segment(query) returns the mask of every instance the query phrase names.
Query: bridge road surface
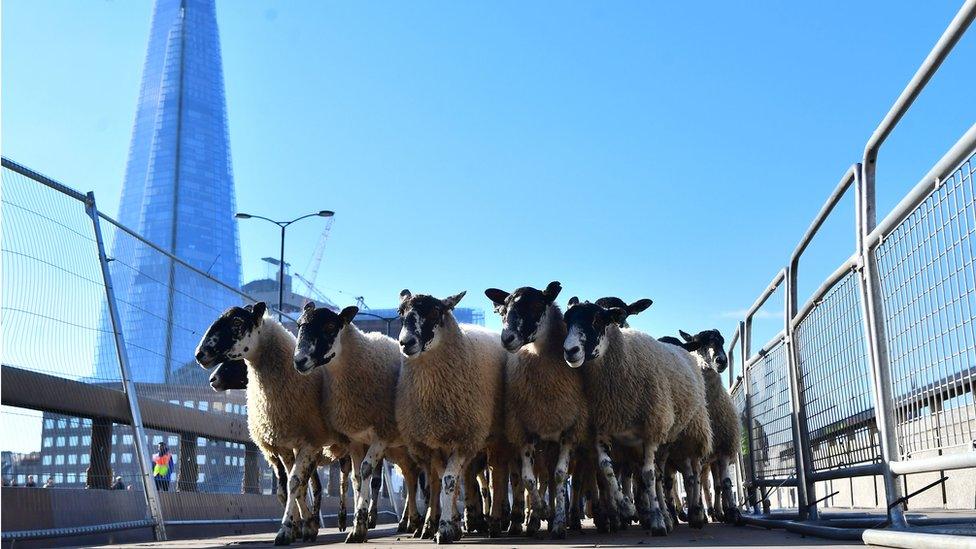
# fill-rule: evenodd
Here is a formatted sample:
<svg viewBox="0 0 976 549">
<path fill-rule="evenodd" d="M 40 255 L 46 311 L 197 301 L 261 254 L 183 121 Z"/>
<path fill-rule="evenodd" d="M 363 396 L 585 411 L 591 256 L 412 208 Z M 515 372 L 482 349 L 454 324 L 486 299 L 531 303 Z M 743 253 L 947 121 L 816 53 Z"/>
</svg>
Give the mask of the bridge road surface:
<svg viewBox="0 0 976 549">
<path fill-rule="evenodd" d="M 858 543 L 835 541 L 803 536 L 777 529 L 773 530 L 748 526 L 738 527 L 708 523 L 703 530 L 693 530 L 682 524 L 670 536 L 654 538 L 637 527 L 612 535 L 597 534 L 590 523 L 582 534 L 571 532 L 565 540 L 538 540 L 522 537 L 505 537 L 492 539 L 479 537 L 466 537 L 451 546 L 477 549 L 541 546 L 580 548 L 609 547 L 693 547 L 698 549 L 747 547 L 789 547 L 795 549 L 826 547 L 845 549 L 864 546 Z M 102 546 L 108 548 L 180 548 L 195 549 L 226 548 L 255 549 L 273 547 L 274 533 L 265 533 L 202 539 L 190 539 L 151 543 L 121 544 Z M 389 547 L 407 549 L 425 549 L 435 546 L 431 540 L 414 539 L 408 535 L 396 534 L 395 525 L 382 525 L 369 533 L 368 548 Z M 297 549 L 343 545 L 346 534 L 332 528 L 323 528 L 315 543 L 295 543 L 290 546 Z"/>
</svg>

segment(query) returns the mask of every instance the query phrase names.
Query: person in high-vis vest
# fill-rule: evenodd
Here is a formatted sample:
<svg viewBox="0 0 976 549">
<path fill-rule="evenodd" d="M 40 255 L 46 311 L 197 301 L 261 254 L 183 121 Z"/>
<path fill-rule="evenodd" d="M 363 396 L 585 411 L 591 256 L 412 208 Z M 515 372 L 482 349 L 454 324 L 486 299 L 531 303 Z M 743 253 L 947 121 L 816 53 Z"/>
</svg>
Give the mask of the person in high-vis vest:
<svg viewBox="0 0 976 549">
<path fill-rule="evenodd" d="M 153 465 L 153 477 L 158 490 L 168 491 L 175 466 L 175 462 L 165 442 L 158 443 L 158 452 L 152 455 Z"/>
</svg>

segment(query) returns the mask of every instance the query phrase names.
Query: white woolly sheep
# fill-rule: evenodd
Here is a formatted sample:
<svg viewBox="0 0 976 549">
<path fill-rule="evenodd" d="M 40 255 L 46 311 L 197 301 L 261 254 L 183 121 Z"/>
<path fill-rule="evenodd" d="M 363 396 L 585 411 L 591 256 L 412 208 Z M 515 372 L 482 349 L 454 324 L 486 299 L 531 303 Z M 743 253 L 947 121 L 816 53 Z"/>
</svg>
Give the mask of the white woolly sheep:
<svg viewBox="0 0 976 549">
<path fill-rule="evenodd" d="M 562 353 L 566 330 L 561 311 L 555 301 L 561 289 L 559 282 L 553 281 L 543 291 L 530 287 L 521 287 L 510 293 L 494 288 L 484 291 L 503 320 L 501 343 L 511 354 L 506 365 L 505 402 L 506 433 L 509 442 L 520 451 L 522 480 L 530 495 L 532 511 L 525 533 L 532 535 L 538 531 L 544 505 L 533 466 L 539 441 L 558 444 L 558 453 L 548 472 L 553 490 L 554 512 L 550 525 L 551 538 L 558 539 L 565 538 L 567 517 L 566 502 L 566 485 L 572 452 L 586 437 L 588 429 L 588 409 L 580 373 L 566 368 Z"/>
<path fill-rule="evenodd" d="M 358 307 L 346 307 L 339 314 L 327 308 L 316 308 L 312 302 L 306 304 L 298 322 L 299 332 L 294 358 L 294 367 L 304 375 L 320 369 L 325 370 L 326 389 L 323 394 L 328 403 L 324 408 L 330 426 L 349 440 L 349 448 L 353 463 L 353 487 L 356 498 L 356 511 L 352 530 L 347 537 L 346 542 L 362 542 L 366 540 L 369 520 L 367 510 L 371 499 L 374 506 L 378 498 L 365 488 L 387 452 L 399 462 L 408 491 L 409 517 L 416 513 L 415 487 L 416 483 L 415 468 L 406 462 L 406 452 L 396 452 L 404 445 L 396 423 L 394 401 L 400 368 L 400 354 L 397 342 L 384 334 L 363 332 L 351 322 L 358 313 Z"/>
<path fill-rule="evenodd" d="M 574 296 L 564 316 L 568 331 L 564 346 L 564 358 L 571 368 L 583 367 L 584 385 L 589 403 L 591 421 L 596 437 L 596 448 L 599 467 L 607 482 L 611 517 L 628 516 L 636 512 L 632 503 L 624 498 L 610 458 L 611 442 L 642 447 L 641 478 L 648 511 L 641 521 L 655 535 L 666 535 L 667 526 L 660 507 L 664 494 L 657 487 L 655 468 L 658 464 L 658 448 L 663 444 L 674 441 L 705 408 L 704 384 L 694 362 L 688 354 L 638 331 L 619 328 L 618 324 L 626 318 L 627 310 L 619 308 L 606 309 L 593 303 L 581 303 Z M 700 464 L 685 462 L 684 469 L 695 477 L 693 489 L 701 494 L 697 482 Z M 697 501 L 690 495 L 693 509 Z M 708 430 L 706 411 L 704 428 Z M 692 524 L 700 527 L 701 521 Z"/>
<path fill-rule="evenodd" d="M 427 295 L 412 295 L 408 289 L 401 292 L 400 316 L 403 322 L 399 342 L 403 356 L 396 401 L 397 424 L 412 454 L 422 457 L 430 468 L 431 501 L 424 534 L 437 530 L 434 540 L 439 543 L 451 543 L 460 536 L 460 527 L 455 524 L 458 489 L 466 464 L 486 448 L 492 483 L 491 521 L 501 521 L 503 499 L 507 501 L 505 466 L 498 448 L 503 442 L 503 379 L 507 353 L 501 345 L 498 334 L 476 326 L 458 324 L 452 312 L 465 292 L 441 300 Z M 439 491 L 440 499 L 433 497 Z"/>
<path fill-rule="evenodd" d="M 311 528 L 314 524 L 305 500 L 306 483 L 325 447 L 343 441 L 331 428 L 321 415 L 323 380 L 321 375 L 303 376 L 294 369 L 295 338 L 276 320 L 265 316 L 266 306 L 262 301 L 245 307 L 233 307 L 224 312 L 207 330 L 197 348 L 196 359 L 205 368 L 221 360 L 244 360 L 248 368 L 247 400 L 248 404 L 248 427 L 252 439 L 266 456 L 280 456 L 288 470 L 287 500 L 281 526 L 275 540 L 276 545 L 287 545 L 294 540 L 293 528 L 302 524 L 302 536 L 307 539 L 312 536 Z"/>
</svg>

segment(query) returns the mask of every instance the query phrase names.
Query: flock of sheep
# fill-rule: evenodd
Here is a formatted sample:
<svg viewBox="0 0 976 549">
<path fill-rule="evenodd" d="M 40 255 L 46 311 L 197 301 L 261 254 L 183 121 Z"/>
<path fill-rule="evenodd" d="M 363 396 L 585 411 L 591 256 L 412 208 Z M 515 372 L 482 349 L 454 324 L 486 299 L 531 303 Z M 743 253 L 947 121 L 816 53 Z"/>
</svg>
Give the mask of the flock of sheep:
<svg viewBox="0 0 976 549">
<path fill-rule="evenodd" d="M 469 533 L 563 537 L 589 515 L 601 531 L 614 531 L 635 521 L 655 535 L 667 535 L 680 518 L 699 529 L 706 521 L 702 498 L 714 520 L 736 521 L 729 468 L 739 443 L 739 419 L 718 374 L 728 365 L 721 334 L 714 330 L 661 340 L 627 327 L 626 318 L 652 305 L 646 298 L 629 305 L 617 298 L 604 298 L 593 303 L 570 299 L 564 314 L 556 302 L 562 286 L 554 281 L 542 290 L 525 286 L 510 293 L 496 288 L 484 291 L 503 320 L 502 334 L 455 321 L 452 311 L 465 293 L 441 299 L 404 290 L 400 295 L 401 332 L 398 341 L 378 333 L 363 333 L 352 322 L 359 309 L 349 306 L 339 312 L 307 304 L 299 320 L 297 338 L 267 314 L 265 303 L 231 308 L 214 321 L 197 347 L 196 360 L 206 369 L 223 362 L 210 381 L 218 389 L 246 387 L 250 436 L 279 474 L 278 495 L 286 507 L 275 544 L 316 539 L 321 494 L 316 467 L 337 458 L 343 463 L 342 502 L 350 473 L 356 510 L 346 542 L 363 542 L 375 521 L 381 462 L 387 458 L 402 471 L 407 497 L 399 530 L 447 544 L 460 538 L 462 530 L 458 501 L 463 495 L 464 529 Z M 687 514 L 673 484 L 680 472 L 687 497 Z M 247 373 L 217 373 L 242 361 Z M 309 483 L 314 497 L 311 510 L 306 499 Z M 340 529 L 345 526 L 345 508 L 340 509 Z"/>
</svg>

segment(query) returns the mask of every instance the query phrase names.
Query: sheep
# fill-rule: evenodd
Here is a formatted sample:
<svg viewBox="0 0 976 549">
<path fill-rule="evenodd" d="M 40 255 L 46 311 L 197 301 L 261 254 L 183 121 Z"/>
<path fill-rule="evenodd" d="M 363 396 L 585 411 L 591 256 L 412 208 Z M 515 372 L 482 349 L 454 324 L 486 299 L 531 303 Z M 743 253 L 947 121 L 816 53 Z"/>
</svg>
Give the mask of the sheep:
<svg viewBox="0 0 976 549">
<path fill-rule="evenodd" d="M 467 463 L 486 447 L 492 483 L 490 518 L 493 533 L 500 529 L 503 499 L 507 499 L 504 453 L 503 380 L 507 353 L 501 345 L 498 334 L 477 326 L 459 325 L 451 312 L 466 292 L 441 300 L 425 294 L 413 295 L 408 289 L 400 293 L 399 313 L 403 323 L 398 342 L 403 356 L 396 398 L 396 422 L 412 454 L 423 457 L 430 470 L 429 481 L 432 493 L 424 534 L 428 534 L 436 528 L 435 543 L 451 543 L 459 537 L 460 529 L 455 525 L 458 484 Z M 432 496 L 439 491 L 440 499 Z"/>
<path fill-rule="evenodd" d="M 245 390 L 247 386 L 247 366 L 243 360 L 230 360 L 216 365 L 209 378 L 209 383 L 215 392 L 223 392 L 229 390 Z M 332 446 L 323 454 L 319 465 L 330 463 L 329 455 L 338 457 L 340 476 L 339 487 L 340 491 L 339 508 L 337 516 L 338 530 L 345 531 L 347 518 L 346 499 L 351 460 L 336 446 Z M 314 470 L 309 480 L 313 496 L 310 524 L 312 535 L 311 541 L 315 541 L 320 526 L 319 520 L 322 498 L 321 478 Z M 284 464 L 278 456 L 264 455 L 266 461 L 274 468 L 277 481 L 276 493 L 283 506 L 286 502 L 287 490 L 287 473 Z"/>
<path fill-rule="evenodd" d="M 372 498 L 365 488 L 387 452 L 400 464 L 408 491 L 408 516 L 415 515 L 415 495 L 416 481 L 415 468 L 408 465 L 395 415 L 394 400 L 400 369 L 400 354 L 397 342 L 384 334 L 362 332 L 352 322 L 358 312 L 355 306 L 346 307 L 337 313 L 327 308 L 316 308 L 314 303 L 308 302 L 298 322 L 298 338 L 293 359 L 295 370 L 307 376 L 320 367 L 328 373 L 324 378 L 328 405 L 325 409 L 329 425 L 351 442 L 349 447 L 353 463 L 353 488 L 356 495 L 356 512 L 352 529 L 345 542 L 365 542 L 370 520 L 367 509 L 371 499 L 374 505 L 378 499 L 378 484 Z"/>
<path fill-rule="evenodd" d="M 295 338 L 277 321 L 266 315 L 267 309 L 264 301 L 242 307 L 231 307 L 212 323 L 199 343 L 195 355 L 197 362 L 206 369 L 221 360 L 244 360 L 248 369 L 247 399 L 249 412 L 247 417 L 250 436 L 265 456 L 278 455 L 289 469 L 286 504 L 281 526 L 275 540 L 276 545 L 289 545 L 294 539 L 293 527 L 299 528 L 306 539 L 312 536 L 311 527 L 314 523 L 304 498 L 307 478 L 315 467 L 324 447 L 344 440 L 324 420 L 321 413 L 308 413 L 319 410 L 323 404 L 322 394 L 323 382 L 321 375 L 303 376 L 294 370 Z"/>
<path fill-rule="evenodd" d="M 703 435 L 703 454 L 711 450 L 710 429 L 707 423 L 707 413 L 700 417 L 705 409 L 705 393 L 703 381 L 689 355 L 640 332 L 619 328 L 618 323 L 626 319 L 627 310 L 615 307 L 609 310 L 594 303 L 582 302 L 573 297 L 564 316 L 568 332 L 564 344 L 564 359 L 571 368 L 587 367 L 582 370 L 596 442 L 596 450 L 600 471 L 607 481 L 610 519 L 618 521 L 623 506 L 623 517 L 635 514 L 633 503 L 624 498 L 609 455 L 612 441 L 627 446 L 642 446 L 641 481 L 648 510 L 641 522 L 656 535 L 666 535 L 667 526 L 659 504 L 664 501 L 662 490 L 657 485 L 655 469 L 659 463 L 658 448 L 690 429 Z M 701 464 L 687 459 L 682 467 L 697 481 Z M 700 520 L 691 524 L 698 527 L 702 524 Z M 692 509 L 697 502 L 692 498 Z"/>
<path fill-rule="evenodd" d="M 731 479 L 729 467 L 736 457 L 740 440 L 740 425 L 737 412 L 731 396 L 722 383 L 721 374 L 728 365 L 728 360 L 724 347 L 724 340 L 719 331 L 714 329 L 702 331 L 693 336 L 679 329 L 679 333 L 685 341 L 682 346 L 691 353 L 700 366 L 706 389 L 706 399 L 712 432 L 712 452 L 707 461 L 707 466 L 710 471 L 715 489 L 714 499 L 707 492 L 707 478 L 701 483 L 706 489 L 706 501 L 710 507 L 709 511 L 716 520 L 733 523 L 738 521 L 738 510 L 733 500 Z"/>
<path fill-rule="evenodd" d="M 533 510 L 526 532 L 530 536 L 538 531 L 540 518 L 545 513 L 533 467 L 533 459 L 539 441 L 558 444 L 558 456 L 550 469 L 553 486 L 554 512 L 550 526 L 550 537 L 561 540 L 566 534 L 566 485 L 572 452 L 586 437 L 588 425 L 588 409 L 579 372 L 566 369 L 562 354 L 562 345 L 567 333 L 561 311 L 555 301 L 561 289 L 559 281 L 553 281 L 543 290 L 526 286 L 509 293 L 493 287 L 484 292 L 503 319 L 501 343 L 509 353 L 505 377 L 505 414 L 507 440 L 520 450 L 522 481 L 529 492 Z"/>
</svg>

